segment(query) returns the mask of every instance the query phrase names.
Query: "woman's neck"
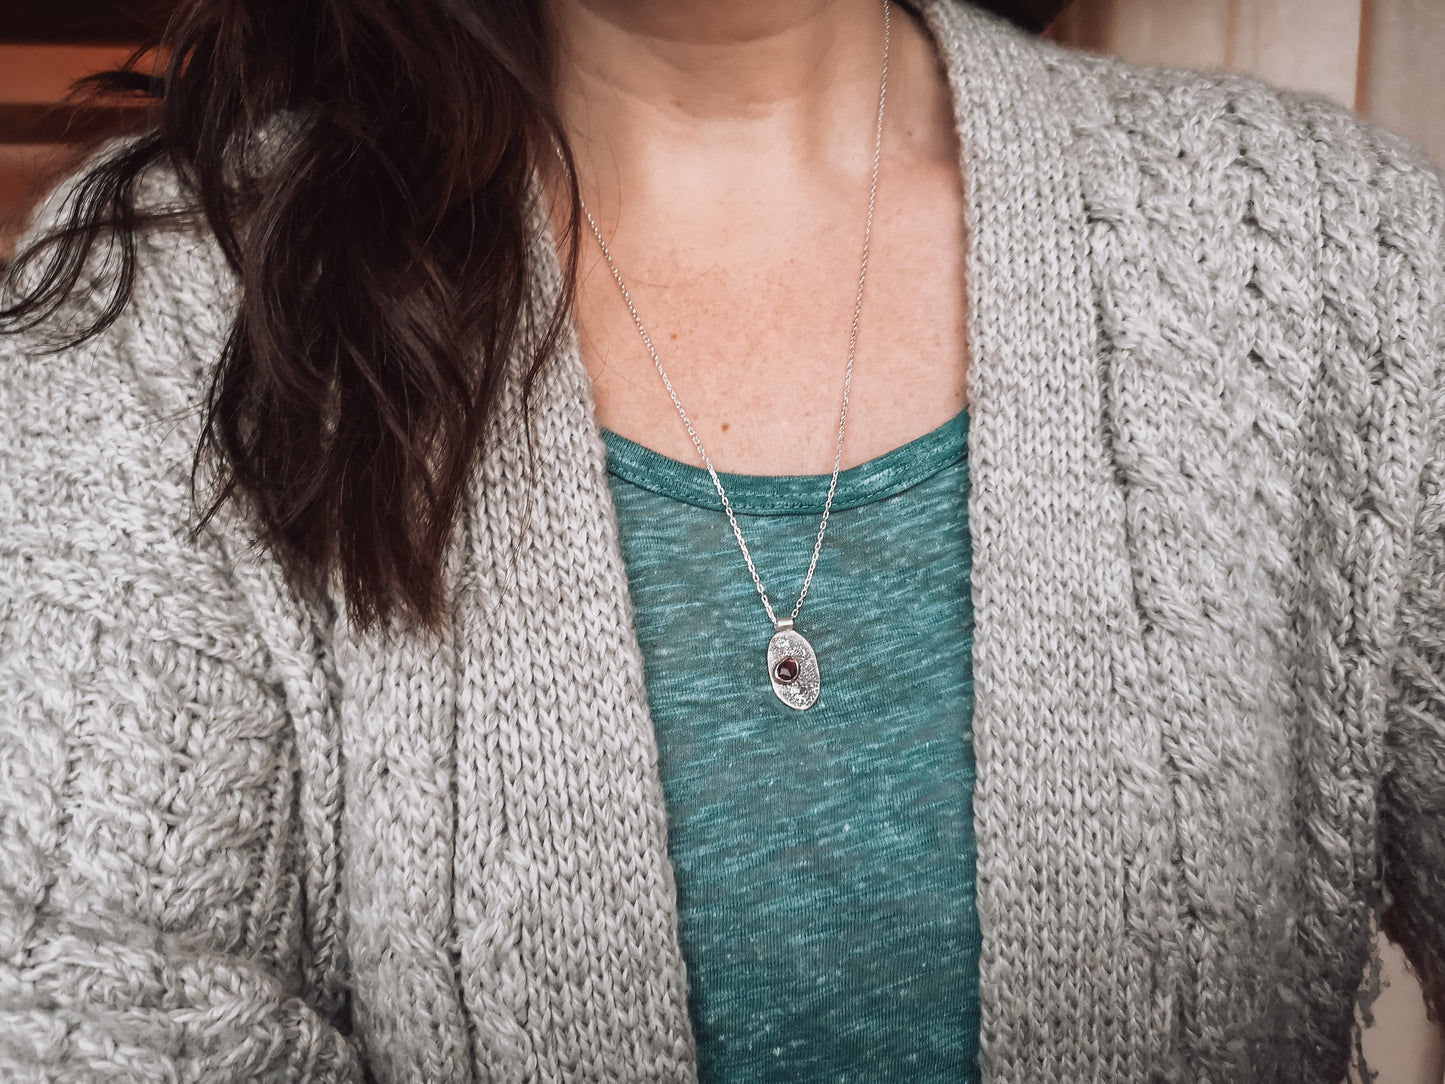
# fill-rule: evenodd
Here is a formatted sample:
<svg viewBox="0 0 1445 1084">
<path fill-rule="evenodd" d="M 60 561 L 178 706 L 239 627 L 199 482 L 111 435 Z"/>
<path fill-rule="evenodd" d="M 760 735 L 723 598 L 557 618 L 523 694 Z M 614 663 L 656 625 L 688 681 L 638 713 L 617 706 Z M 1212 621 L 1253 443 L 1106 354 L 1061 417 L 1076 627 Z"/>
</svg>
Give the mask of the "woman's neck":
<svg viewBox="0 0 1445 1084">
<path fill-rule="evenodd" d="M 883 0 L 549 0 L 562 50 L 558 65 L 559 109 L 577 160 L 582 191 L 717 469 L 747 473 L 828 473 L 832 469 L 873 165 L 883 46 Z M 926 25 L 898 2 L 892 6 L 887 98 L 872 246 L 843 461 L 845 469 L 939 427 L 963 408 L 967 365 L 964 202 L 951 87 Z M 573 313 L 599 425 L 672 458 L 691 463 L 697 455 L 584 222 Z M 552 169 L 554 230 L 565 224 L 569 205 Z"/>
<path fill-rule="evenodd" d="M 803 171 L 862 173 L 871 167 L 870 117 L 876 105 L 883 46 L 882 0 L 547 0 L 558 54 L 556 90 L 559 111 L 581 171 L 589 201 L 611 211 L 621 191 L 642 199 L 653 185 L 665 184 L 705 195 L 741 183 L 748 189 L 771 180 L 782 184 Z"/>
</svg>

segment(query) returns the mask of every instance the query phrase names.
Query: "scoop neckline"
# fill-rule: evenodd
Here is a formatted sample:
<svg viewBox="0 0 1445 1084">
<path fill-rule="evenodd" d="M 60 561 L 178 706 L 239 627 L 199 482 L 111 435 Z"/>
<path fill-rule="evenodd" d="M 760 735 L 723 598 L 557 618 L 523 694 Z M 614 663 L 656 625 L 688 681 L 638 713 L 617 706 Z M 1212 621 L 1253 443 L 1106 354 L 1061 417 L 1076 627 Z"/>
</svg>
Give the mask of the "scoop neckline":
<svg viewBox="0 0 1445 1084">
<path fill-rule="evenodd" d="M 884 500 L 914 486 L 961 460 L 966 464 L 968 413 L 966 408 L 943 425 L 892 450 L 840 472 L 832 509 L 836 511 Z M 632 485 L 692 505 L 721 512 L 723 507 L 706 467 L 681 462 L 604 428 L 600 431 L 606 446 L 608 472 Z M 717 472 L 735 513 L 753 515 L 822 514 L 832 473 L 805 475 L 770 475 Z"/>
</svg>

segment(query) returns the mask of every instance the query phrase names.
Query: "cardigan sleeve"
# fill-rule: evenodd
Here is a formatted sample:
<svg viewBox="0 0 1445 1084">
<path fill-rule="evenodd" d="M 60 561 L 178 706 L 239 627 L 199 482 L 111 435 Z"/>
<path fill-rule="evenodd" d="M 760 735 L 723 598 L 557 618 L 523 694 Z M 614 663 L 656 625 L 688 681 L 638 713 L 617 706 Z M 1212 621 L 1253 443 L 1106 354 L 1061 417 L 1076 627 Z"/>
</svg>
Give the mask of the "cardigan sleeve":
<svg viewBox="0 0 1445 1084">
<path fill-rule="evenodd" d="M 213 261 L 198 256 L 201 246 L 175 238 L 142 240 L 136 297 L 117 324 L 81 345 L 54 351 L 32 333 L 0 334 L 0 1080 L 361 1081 L 360 1057 L 339 1025 L 308 998 L 301 960 L 307 872 L 296 821 L 300 776 L 295 701 L 230 544 L 216 526 L 192 537 L 189 498 L 198 375 L 219 337 Z"/>
<path fill-rule="evenodd" d="M 1375 824 L 1377 888 L 1383 886 L 1379 928 L 1401 947 L 1418 975 L 1433 1018 L 1445 1021 L 1445 174 L 1420 146 L 1321 95 L 1302 91 L 1280 92 L 1304 121 L 1330 201 L 1323 207 L 1321 259 L 1345 333 L 1366 358 L 1354 388 L 1373 402 L 1351 415 L 1373 431 L 1355 433 L 1349 473 L 1370 460 L 1371 474 L 1355 474 L 1360 511 L 1386 527 L 1390 553 L 1372 552 L 1361 565 L 1393 570 L 1388 584 L 1356 583 L 1352 589 L 1389 615 L 1386 628 L 1358 630 L 1381 668 L 1383 713 Z"/>
<path fill-rule="evenodd" d="M 1385 771 L 1382 783 L 1381 833 L 1384 881 L 1389 896 L 1381 927 L 1390 939 L 1400 944 L 1419 976 L 1434 1019 L 1445 1020 L 1445 248 L 1438 228 L 1428 258 L 1426 342 L 1434 364 L 1424 412 L 1424 456 L 1415 515 L 1402 580 L 1392 672 L 1393 693 L 1387 718 Z"/>
</svg>

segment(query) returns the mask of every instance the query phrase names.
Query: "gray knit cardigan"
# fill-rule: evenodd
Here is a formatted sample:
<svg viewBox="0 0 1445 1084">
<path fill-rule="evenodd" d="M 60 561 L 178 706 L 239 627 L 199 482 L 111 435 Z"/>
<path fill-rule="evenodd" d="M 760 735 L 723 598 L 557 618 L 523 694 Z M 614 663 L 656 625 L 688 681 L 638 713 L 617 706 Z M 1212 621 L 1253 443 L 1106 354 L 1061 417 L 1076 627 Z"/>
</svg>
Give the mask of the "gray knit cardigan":
<svg viewBox="0 0 1445 1084">
<path fill-rule="evenodd" d="M 1142 67 L 1059 48 L 965 3 L 922 2 L 954 89 L 968 197 L 971 372 L 969 378 L 974 650 L 983 1079 L 989 1082 L 1339 1081 L 1373 991 L 1373 929 L 1387 919 L 1445 1010 L 1445 196 L 1420 149 L 1326 101 L 1229 74 Z M 598 426 L 573 336 L 537 387 L 535 453 L 521 439 L 515 378 L 474 477 L 448 569 L 451 622 L 446 635 L 358 635 L 334 599 L 298 599 L 234 512 L 192 540 L 189 471 L 205 378 L 227 326 L 234 284 L 211 239 L 174 229 L 143 239 L 137 297 L 116 326 L 80 347 L 47 356 L 22 336 L 0 342 L 0 1080 L 692 1081 L 696 1073 L 657 759 Z M 558 260 L 537 215 L 531 330 L 557 298 Z"/>
</svg>

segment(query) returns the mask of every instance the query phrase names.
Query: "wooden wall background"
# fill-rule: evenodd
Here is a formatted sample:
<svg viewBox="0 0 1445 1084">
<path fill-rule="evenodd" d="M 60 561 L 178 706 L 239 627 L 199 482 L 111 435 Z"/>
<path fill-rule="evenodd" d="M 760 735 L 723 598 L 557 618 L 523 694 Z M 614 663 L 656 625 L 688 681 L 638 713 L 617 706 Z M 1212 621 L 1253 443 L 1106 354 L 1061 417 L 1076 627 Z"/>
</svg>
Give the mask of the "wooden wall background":
<svg viewBox="0 0 1445 1084">
<path fill-rule="evenodd" d="M 0 256 L 7 252 L 18 222 L 16 217 L 28 206 L 42 181 L 73 156 L 74 144 L 125 125 L 135 113 L 125 108 L 77 109 L 64 105 L 71 82 L 86 75 L 121 65 L 145 33 L 163 14 L 162 0 L 0 0 Z"/>
<path fill-rule="evenodd" d="M 1137 62 L 1252 71 L 1276 83 L 1313 89 L 1327 94 L 1421 144 L 1442 163 L 1445 156 L 1445 0 L 1074 0 L 1045 32 L 1049 37 L 1082 48 L 1114 53 Z M 45 177 L 72 156 L 75 142 L 123 125 L 134 115 L 123 109 L 78 110 L 63 105 L 70 83 L 86 74 L 121 65 L 144 30 L 162 17 L 166 0 L 5 0 L 0 16 L 0 259 L 6 254 L 23 212 Z M 1391 984 L 1380 1003 L 1378 1024 L 1366 1033 L 1367 1054 L 1383 1070 L 1378 1084 L 1441 1084 L 1445 1079 L 1445 1041 L 1441 1029 L 1426 1020 L 1420 991 L 1398 951 L 1386 944 Z"/>
</svg>

